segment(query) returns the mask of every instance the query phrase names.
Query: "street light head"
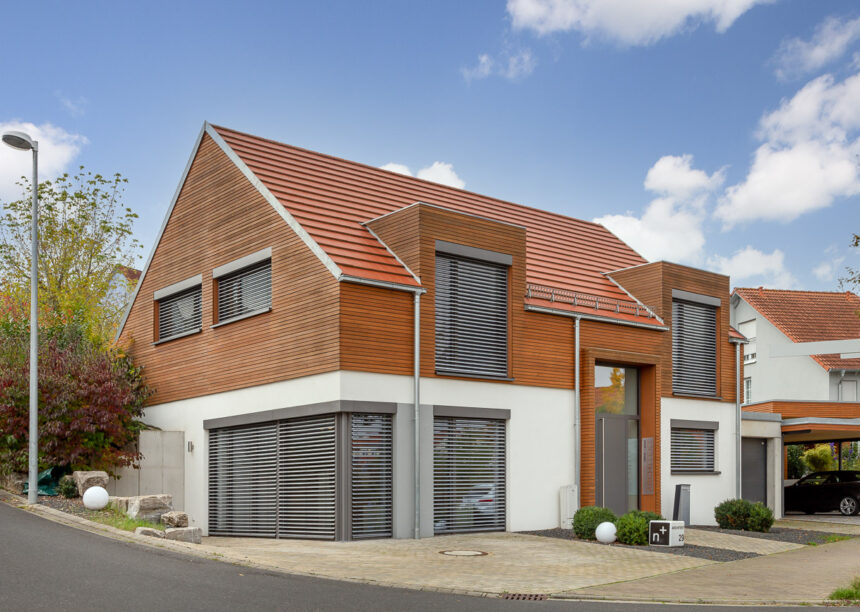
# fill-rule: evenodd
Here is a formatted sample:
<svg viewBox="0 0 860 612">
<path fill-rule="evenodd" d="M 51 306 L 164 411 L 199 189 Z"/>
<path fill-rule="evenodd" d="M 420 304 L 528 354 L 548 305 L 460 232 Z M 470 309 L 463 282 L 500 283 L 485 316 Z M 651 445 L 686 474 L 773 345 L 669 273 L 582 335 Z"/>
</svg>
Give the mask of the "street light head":
<svg viewBox="0 0 860 612">
<path fill-rule="evenodd" d="M 3 142 L 13 148 L 26 151 L 35 148 L 35 144 L 28 134 L 17 131 L 8 131 L 3 133 L 2 138 Z"/>
</svg>

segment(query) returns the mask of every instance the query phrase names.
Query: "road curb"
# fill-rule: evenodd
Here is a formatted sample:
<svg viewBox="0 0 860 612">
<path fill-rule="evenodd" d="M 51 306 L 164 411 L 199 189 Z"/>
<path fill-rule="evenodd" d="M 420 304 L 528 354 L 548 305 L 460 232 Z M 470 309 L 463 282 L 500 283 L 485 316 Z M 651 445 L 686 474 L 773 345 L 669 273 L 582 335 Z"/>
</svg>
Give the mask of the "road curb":
<svg viewBox="0 0 860 612">
<path fill-rule="evenodd" d="M 839 604 L 831 600 L 818 600 L 814 599 L 796 600 L 712 599 L 689 598 L 643 597 L 634 597 L 582 594 L 574 592 L 567 592 L 550 595 L 551 599 L 577 601 L 594 601 L 649 604 L 678 604 L 701 605 L 740 606 L 817 606 Z"/>
</svg>

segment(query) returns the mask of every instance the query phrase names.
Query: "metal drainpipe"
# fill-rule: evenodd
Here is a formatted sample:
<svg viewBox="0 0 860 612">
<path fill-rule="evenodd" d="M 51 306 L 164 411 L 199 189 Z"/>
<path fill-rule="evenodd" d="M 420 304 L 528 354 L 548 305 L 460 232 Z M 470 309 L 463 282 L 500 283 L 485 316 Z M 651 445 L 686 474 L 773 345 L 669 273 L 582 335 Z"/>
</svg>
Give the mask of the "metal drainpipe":
<svg viewBox="0 0 860 612">
<path fill-rule="evenodd" d="M 741 414 L 741 344 L 736 342 L 736 496 L 739 500 L 742 495 L 742 474 L 741 470 L 742 452 L 742 440 L 741 425 L 742 421 Z"/>
<path fill-rule="evenodd" d="M 419 450 L 420 428 L 420 304 L 420 292 L 416 291 L 414 295 L 414 333 L 413 344 L 414 386 L 413 390 L 414 402 L 414 539 L 420 539 L 420 454 Z"/>
<path fill-rule="evenodd" d="M 574 377 L 575 396 L 574 401 L 574 439 L 573 444 L 574 448 L 575 480 L 574 484 L 576 488 L 577 496 L 577 508 L 581 507 L 581 424 L 580 389 L 580 317 L 575 317 L 574 362 L 574 366 L 575 370 Z"/>
</svg>

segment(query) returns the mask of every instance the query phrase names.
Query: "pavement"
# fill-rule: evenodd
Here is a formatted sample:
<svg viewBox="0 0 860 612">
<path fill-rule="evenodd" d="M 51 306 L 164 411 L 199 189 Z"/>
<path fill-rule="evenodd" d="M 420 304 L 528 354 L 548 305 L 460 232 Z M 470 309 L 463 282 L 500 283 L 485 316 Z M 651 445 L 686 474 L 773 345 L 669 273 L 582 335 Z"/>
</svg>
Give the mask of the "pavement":
<svg viewBox="0 0 860 612">
<path fill-rule="evenodd" d="M 443 536 L 418 540 L 374 540 L 354 542 L 324 542 L 243 538 L 205 538 L 202 545 L 171 542 L 136 535 L 38 505 L 30 513 L 117 540 L 209 560 L 224 561 L 257 570 L 383 586 L 468 595 L 495 596 L 513 593 L 550 595 L 563 598 L 652 602 L 706 602 L 730 604 L 802 604 L 823 602 L 833 589 L 848 585 L 860 572 L 860 539 L 811 547 L 688 528 L 690 543 L 767 555 L 725 563 L 634 548 L 511 533 L 472 534 Z M 476 556 L 448 556 L 441 552 L 467 550 L 488 553 Z M 24 501 L 0 492 L 0 499 L 17 505 Z M 854 529 L 852 525 L 836 524 L 835 528 Z M 814 524 L 823 529 L 828 525 L 820 521 Z"/>
</svg>

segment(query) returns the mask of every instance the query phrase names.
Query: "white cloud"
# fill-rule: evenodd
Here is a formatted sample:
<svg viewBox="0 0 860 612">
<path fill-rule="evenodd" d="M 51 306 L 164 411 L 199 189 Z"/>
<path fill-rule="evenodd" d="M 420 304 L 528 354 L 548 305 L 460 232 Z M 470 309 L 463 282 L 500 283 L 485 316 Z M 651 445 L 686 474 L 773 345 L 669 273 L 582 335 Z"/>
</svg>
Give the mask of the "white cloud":
<svg viewBox="0 0 860 612">
<path fill-rule="evenodd" d="M 837 280 L 836 279 L 837 272 L 845 259 L 844 257 L 838 257 L 834 259 L 821 262 L 821 263 L 812 270 L 814 276 L 819 280 L 824 282 Z"/>
<path fill-rule="evenodd" d="M 837 84 L 831 75 L 825 75 L 808 83 L 789 100 L 784 100 L 779 108 L 763 116 L 759 125 L 758 137 L 764 141 L 754 154 L 752 165 L 744 181 L 727 189 L 715 212 L 727 229 L 738 223 L 760 219 L 788 222 L 810 211 L 830 206 L 836 198 L 860 194 L 860 177 L 856 160 L 860 152 L 860 74 L 856 74 Z"/>
<path fill-rule="evenodd" d="M 854 42 L 860 39 L 860 18 L 844 21 L 832 16 L 826 19 L 817 26 L 811 39 L 807 41 L 797 38 L 793 38 L 783 42 L 775 55 L 773 60 L 776 65 L 776 75 L 781 79 L 790 78 L 818 70 L 835 60 L 843 56 Z"/>
<path fill-rule="evenodd" d="M 646 189 L 661 196 L 649 203 L 640 217 L 630 212 L 622 215 L 605 215 L 594 220 L 605 226 L 649 260 L 665 260 L 696 264 L 701 262 L 705 241 L 703 226 L 706 217 L 705 206 L 711 192 L 723 183 L 722 169 L 710 175 L 692 167 L 693 159 L 691 155 L 661 157 L 648 172 L 644 184 Z"/>
<path fill-rule="evenodd" d="M 474 66 L 461 68 L 461 73 L 464 79 L 468 82 L 487 78 L 491 76 L 500 76 L 509 80 L 516 81 L 531 74 L 537 65 L 537 61 L 530 49 L 524 49 L 514 53 L 507 53 L 499 60 L 495 59 L 488 54 L 482 54 L 478 56 L 478 61 Z"/>
<path fill-rule="evenodd" d="M 775 249 L 770 253 L 765 253 L 751 246 L 747 246 L 743 249 L 736 251 L 731 257 L 717 256 L 709 257 L 708 266 L 719 272 L 730 276 L 733 284 L 754 284 L 774 288 L 793 288 L 797 283 L 796 278 L 786 269 L 784 261 L 784 254 L 780 249 Z"/>
<path fill-rule="evenodd" d="M 705 22 L 713 22 L 717 31 L 721 33 L 728 29 L 736 19 L 757 4 L 768 4 L 775 0 L 507 0 L 507 10 L 515 29 L 531 29 L 540 35 L 575 30 L 589 37 L 593 35 L 602 36 L 627 45 L 647 45 L 686 29 L 692 29 Z"/>
<path fill-rule="evenodd" d="M 38 142 L 39 181 L 52 178 L 64 172 L 78 154 L 81 147 L 89 141 L 81 135 L 70 133 L 59 127 L 48 123 L 37 125 L 28 122 L 14 121 L 0 122 L 0 132 L 11 130 L 24 132 Z M 32 157 L 30 153 L 13 149 L 0 143 L 0 201 L 10 201 L 20 198 L 22 194 L 20 187 L 15 184 L 23 175 L 32 180 Z"/>
<path fill-rule="evenodd" d="M 88 100 L 82 96 L 72 99 L 57 91 L 55 95 L 65 109 L 73 116 L 80 116 L 84 114 L 87 103 L 88 105 Z"/>
<path fill-rule="evenodd" d="M 423 179 L 454 187 L 462 189 L 466 183 L 456 173 L 453 168 L 452 164 L 438 161 L 434 161 L 432 165 L 421 169 L 417 173 L 417 177 Z"/>
<path fill-rule="evenodd" d="M 416 174 L 417 178 L 435 182 L 461 189 L 465 187 L 465 182 L 455 172 L 452 164 L 444 162 L 436 161 L 431 165 L 421 169 Z M 382 169 L 413 177 L 411 170 L 405 165 L 391 162 L 379 167 Z"/>
</svg>

